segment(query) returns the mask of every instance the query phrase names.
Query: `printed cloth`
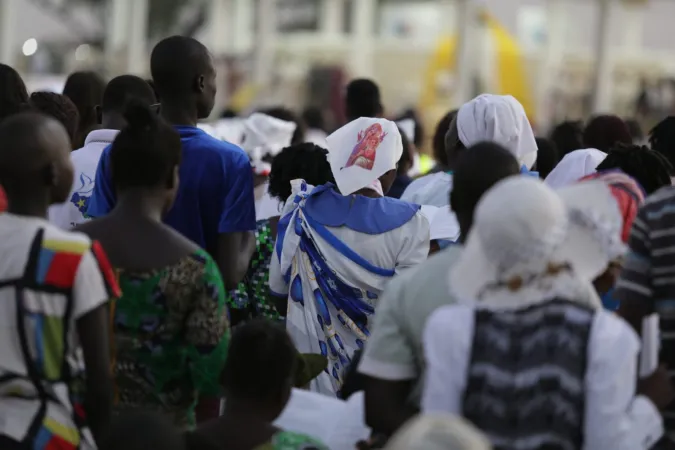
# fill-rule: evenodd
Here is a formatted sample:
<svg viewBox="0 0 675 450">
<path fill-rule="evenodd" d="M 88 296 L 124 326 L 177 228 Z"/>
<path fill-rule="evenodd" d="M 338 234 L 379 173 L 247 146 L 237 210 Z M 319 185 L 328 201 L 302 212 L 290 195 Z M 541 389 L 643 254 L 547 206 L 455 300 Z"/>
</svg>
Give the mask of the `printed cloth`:
<svg viewBox="0 0 675 450">
<path fill-rule="evenodd" d="M 189 428 L 195 425 L 194 409 L 200 396 L 218 396 L 220 374 L 226 358 L 229 339 L 229 329 L 224 287 L 218 267 L 205 251 L 200 250 L 171 266 L 158 270 L 138 272 L 120 271 L 119 278 L 123 294 L 114 306 L 113 320 L 114 348 L 114 376 L 116 388 L 116 411 L 139 410 L 155 410 L 170 415 L 178 426 Z"/>
<path fill-rule="evenodd" d="M 120 294 L 109 264 L 100 246 L 82 234 L 63 231 L 43 219 L 23 217 L 5 213 L 0 216 L 0 328 L 0 436 L 31 448 L 68 450 L 96 448 L 86 421 L 86 413 L 83 408 L 85 367 L 77 333 L 77 320 Z"/>
</svg>

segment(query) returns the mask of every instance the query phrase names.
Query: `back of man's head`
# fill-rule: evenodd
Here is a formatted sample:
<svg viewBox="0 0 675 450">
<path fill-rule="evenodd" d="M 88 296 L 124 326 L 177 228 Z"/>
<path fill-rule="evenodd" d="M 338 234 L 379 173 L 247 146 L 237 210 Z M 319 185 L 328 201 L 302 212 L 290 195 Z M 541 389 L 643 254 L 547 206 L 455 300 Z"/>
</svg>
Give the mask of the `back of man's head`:
<svg viewBox="0 0 675 450">
<path fill-rule="evenodd" d="M 361 117 L 380 117 L 383 113 L 383 107 L 381 101 L 380 90 L 376 83 L 367 79 L 357 79 L 350 82 L 347 86 L 345 100 L 345 111 L 348 123 Z"/>
<path fill-rule="evenodd" d="M 470 220 L 477 205 L 483 194 L 504 178 L 515 175 L 520 174 L 520 165 L 513 155 L 501 145 L 489 142 L 476 144 L 462 152 L 459 156 L 453 174 L 453 187 L 450 198 L 451 207 L 461 221 L 462 217 Z"/>
<path fill-rule="evenodd" d="M 160 41 L 154 48 L 151 55 L 151 73 L 158 94 L 163 100 L 179 98 L 193 92 L 197 78 L 212 69 L 212 61 L 207 48 L 198 41 L 192 38 L 183 36 L 173 36 Z"/>
<path fill-rule="evenodd" d="M 144 80 L 136 76 L 130 75 L 123 75 L 112 79 L 107 85 L 104 92 L 102 105 L 101 106 L 104 113 L 113 112 L 123 114 L 130 100 L 135 100 L 150 105 L 156 103 L 156 98 L 152 87 Z"/>
</svg>

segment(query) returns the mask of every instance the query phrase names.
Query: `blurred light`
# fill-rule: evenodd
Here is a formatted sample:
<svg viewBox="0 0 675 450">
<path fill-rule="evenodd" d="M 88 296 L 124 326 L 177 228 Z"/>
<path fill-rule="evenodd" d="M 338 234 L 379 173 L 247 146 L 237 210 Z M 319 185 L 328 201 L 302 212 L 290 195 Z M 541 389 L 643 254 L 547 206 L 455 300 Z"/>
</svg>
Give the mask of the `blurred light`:
<svg viewBox="0 0 675 450">
<path fill-rule="evenodd" d="M 91 54 L 91 49 L 90 45 L 86 44 L 81 44 L 83 45 L 78 46 L 75 52 L 75 59 L 78 61 L 83 61 L 88 60 Z"/>
<path fill-rule="evenodd" d="M 32 38 L 30 38 L 24 42 L 22 49 L 23 54 L 26 56 L 31 56 L 35 54 L 38 48 L 38 43 L 36 39 Z"/>
</svg>

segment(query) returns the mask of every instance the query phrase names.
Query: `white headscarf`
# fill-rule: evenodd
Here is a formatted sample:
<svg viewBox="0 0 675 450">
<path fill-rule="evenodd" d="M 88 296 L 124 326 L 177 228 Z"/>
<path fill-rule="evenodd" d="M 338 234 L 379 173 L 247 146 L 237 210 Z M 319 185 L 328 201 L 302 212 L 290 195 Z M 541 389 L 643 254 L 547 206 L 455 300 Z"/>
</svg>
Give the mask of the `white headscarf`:
<svg viewBox="0 0 675 450">
<path fill-rule="evenodd" d="M 459 109 L 456 122 L 457 126 L 458 136 L 463 145 L 467 148 L 482 141 L 489 141 L 502 145 L 514 155 L 521 165 L 525 166 L 529 171 L 536 161 L 538 149 L 532 129 L 522 105 L 513 96 L 503 96 L 488 94 L 483 94 L 466 103 Z"/>
<path fill-rule="evenodd" d="M 581 149 L 570 152 L 566 155 L 549 174 L 545 180 L 546 184 L 555 189 L 567 186 L 574 183 L 584 177 L 595 173 L 597 167 L 607 157 L 606 153 L 596 149 Z"/>
<path fill-rule="evenodd" d="M 382 193 L 382 188 L 378 179 L 387 172 L 396 168 L 403 151 L 400 133 L 395 123 L 386 119 L 366 118 L 359 118 L 347 124 L 330 135 L 327 139 L 329 154 L 329 162 L 338 188 L 343 195 L 348 195 L 367 187 Z"/>
<path fill-rule="evenodd" d="M 248 154 L 257 173 L 263 174 L 269 173 L 270 165 L 262 161 L 265 156 L 275 156 L 284 148 L 289 146 L 297 126 L 294 122 L 286 121 L 261 113 L 254 113 L 244 121 L 244 136 L 242 147 Z"/>
</svg>

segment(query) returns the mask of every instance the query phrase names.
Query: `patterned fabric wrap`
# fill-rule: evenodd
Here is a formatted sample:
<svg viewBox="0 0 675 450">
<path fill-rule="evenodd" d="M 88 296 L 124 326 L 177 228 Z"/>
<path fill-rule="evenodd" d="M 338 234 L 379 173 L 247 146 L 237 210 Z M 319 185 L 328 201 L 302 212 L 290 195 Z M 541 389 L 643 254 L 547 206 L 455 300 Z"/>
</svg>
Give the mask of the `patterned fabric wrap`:
<svg viewBox="0 0 675 450">
<path fill-rule="evenodd" d="M 137 410 L 154 410 L 170 415 L 178 426 L 189 428 L 195 425 L 194 409 L 200 395 L 215 396 L 220 392 L 219 377 L 226 358 L 229 340 L 229 329 L 223 284 L 218 267 L 205 251 L 200 250 L 171 266 L 158 270 L 143 272 L 120 271 L 120 282 L 123 293 L 114 310 L 114 346 L 116 351 L 114 373 L 116 389 L 116 411 Z"/>
<path fill-rule="evenodd" d="M 256 248 L 253 255 L 244 281 L 239 284 L 236 290 L 229 292 L 227 298 L 229 308 L 235 310 L 247 310 L 249 318 L 263 317 L 275 321 L 282 321 L 286 311 L 278 312 L 268 299 L 269 283 L 269 271 L 270 261 L 274 251 L 275 241 L 276 236 L 273 235 L 269 219 L 257 221 L 256 234 Z"/>
<path fill-rule="evenodd" d="M 533 450 L 537 449 L 572 450 L 581 448 L 583 443 L 584 403 L 584 382 L 587 364 L 587 345 L 593 318 L 593 311 L 577 302 L 555 299 L 548 302 L 515 311 L 476 310 L 472 353 L 467 376 L 467 385 L 463 401 L 463 414 L 488 436 L 496 450 Z"/>
</svg>

